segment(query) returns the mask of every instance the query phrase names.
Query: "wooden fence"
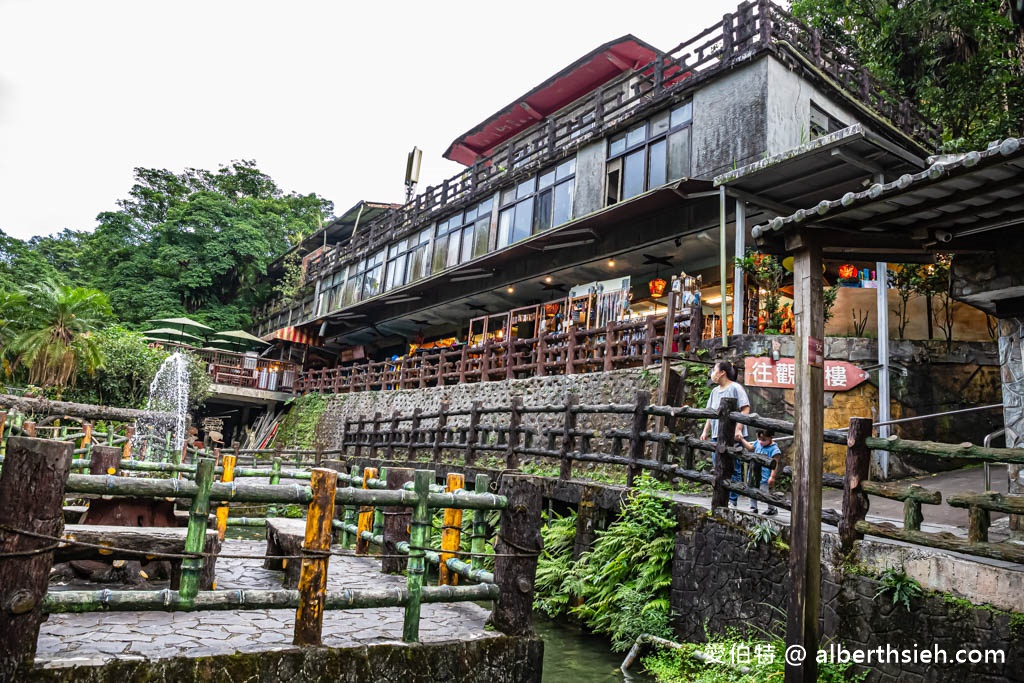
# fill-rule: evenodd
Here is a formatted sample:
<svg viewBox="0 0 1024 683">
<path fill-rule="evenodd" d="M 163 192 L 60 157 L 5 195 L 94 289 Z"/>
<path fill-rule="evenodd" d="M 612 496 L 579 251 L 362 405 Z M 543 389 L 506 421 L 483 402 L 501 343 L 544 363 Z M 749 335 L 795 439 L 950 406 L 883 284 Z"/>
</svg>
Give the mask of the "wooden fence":
<svg viewBox="0 0 1024 683">
<path fill-rule="evenodd" d="M 525 459 L 557 465 L 559 480 L 572 479 L 577 463 L 597 463 L 622 473 L 627 488 L 643 471 L 711 486 L 712 508 L 726 505 L 730 491 L 790 511 L 793 505 L 786 497 L 731 480 L 736 459 L 756 467 L 776 467 L 771 459 L 746 451 L 733 439 L 737 423 L 786 435 L 794 433 L 792 422 L 736 412 L 733 399 L 725 399 L 718 411 L 691 408 L 650 405 L 650 393 L 641 391 L 633 404 L 585 405 L 572 396 L 563 405 L 525 407 L 517 397 L 506 407 L 495 407 L 476 402 L 470 408 L 453 410 L 443 401 L 437 411 L 354 417 L 343 422 L 341 457 L 364 461 L 449 463 L 519 472 Z M 847 446 L 846 475 L 824 474 L 823 486 L 844 491 L 842 511 L 823 510 L 822 521 L 838 527 L 844 550 L 851 551 L 854 541 L 866 534 L 974 555 L 1024 563 L 1024 548 L 1012 544 L 990 543 L 987 534 L 991 513 L 1024 514 L 1024 496 L 987 492 L 948 496 L 947 505 L 970 510 L 969 538 L 921 531 L 922 506 L 942 503 L 942 492 L 921 487 L 867 481 L 871 451 L 983 462 L 1024 464 L 1022 450 L 873 437 L 871 419 L 852 418 L 848 430 L 825 430 L 824 442 Z M 904 527 L 866 522 L 869 494 L 905 502 Z M 675 427 L 681 420 L 719 419 L 719 441 L 702 440 Z M 586 417 L 620 418 L 620 424 L 602 429 L 581 428 L 579 422 Z M 715 453 L 713 472 L 700 471 L 697 455 Z M 555 427 L 524 425 L 528 415 Z M 655 429 L 660 420 L 666 426 L 662 432 Z"/>
<path fill-rule="evenodd" d="M 420 470 L 389 478 L 386 491 L 369 486 L 369 478 L 318 467 L 309 472 L 309 486 L 233 482 L 233 455 L 226 456 L 221 483 L 214 483 L 214 459 L 201 457 L 194 465 L 195 480 L 135 478 L 70 474 L 72 443 L 13 436 L 0 477 L 0 604 L 17 606 L 0 612 L 0 632 L 18 635 L 0 643 L 0 679 L 9 680 L 17 669 L 31 663 L 40 624 L 46 613 L 149 610 L 178 611 L 296 608 L 293 645 L 320 645 L 324 610 L 388 607 L 404 607 L 403 641 L 417 641 L 421 603 L 496 599 L 499 595 L 512 597 L 495 602 L 492 623 L 507 634 L 522 635 L 528 631 L 530 603 L 522 601 L 522 576 L 533 577 L 538 553 L 517 552 L 517 543 L 534 536 L 540 523 L 540 490 L 526 478 L 511 476 L 502 480 L 501 495 L 459 489 L 436 491 L 434 471 Z M 75 591 L 45 592 L 55 549 L 81 544 L 60 535 L 61 507 L 66 495 L 189 499 L 189 523 L 184 548 L 180 584 L 178 590 L 146 591 Z M 302 562 L 297 590 L 199 591 L 205 537 L 211 504 L 234 502 L 309 505 L 297 557 L 283 558 Z M 335 519 L 335 505 L 357 510 L 388 508 L 406 512 L 411 530 L 399 553 L 404 551 L 407 582 L 404 590 L 382 589 L 327 591 L 326 582 L 334 526 L 346 524 Z M 427 537 L 433 509 L 486 511 L 502 510 L 494 573 L 483 572 L 478 560 L 467 564 L 451 556 L 444 564 L 447 571 L 481 583 L 474 585 L 423 586 L 423 575 L 428 558 Z M 29 501 L 17 493 L 27 487 L 34 492 Z M 154 550 L 136 551 L 137 556 L 152 556 Z"/>
<path fill-rule="evenodd" d="M 696 348 L 701 334 L 699 309 L 690 306 L 677 313 L 672 306 L 677 296 L 669 296 L 669 312 L 661 316 L 648 316 L 642 320 L 609 323 L 601 328 L 580 329 L 571 325 L 568 331 L 545 334 L 528 339 L 488 340 L 479 345 L 448 349 L 427 349 L 397 361 L 383 362 L 360 362 L 337 368 L 307 371 L 301 374 L 295 384 L 296 392 L 344 393 L 373 390 L 422 388 L 459 383 L 488 381 L 612 370 L 633 367 L 644 367 L 682 357 L 685 350 Z M 666 330 L 666 320 L 674 320 L 670 330 Z"/>
</svg>

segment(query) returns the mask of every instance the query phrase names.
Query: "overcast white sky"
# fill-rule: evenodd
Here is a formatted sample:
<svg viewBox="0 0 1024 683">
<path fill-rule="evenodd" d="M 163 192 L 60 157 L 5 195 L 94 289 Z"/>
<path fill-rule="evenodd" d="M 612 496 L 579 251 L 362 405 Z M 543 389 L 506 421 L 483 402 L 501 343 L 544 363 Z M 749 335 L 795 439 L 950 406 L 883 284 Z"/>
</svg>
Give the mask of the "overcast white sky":
<svg viewBox="0 0 1024 683">
<path fill-rule="evenodd" d="M 514 3 L 291 0 L 0 0 L 0 229 L 23 239 L 70 229 L 93 229 L 97 213 L 115 208 L 133 184 L 133 167 L 214 169 L 235 159 L 252 159 L 287 192 L 316 193 L 333 201 L 338 214 L 359 200 L 402 201 L 405 156 L 415 144 L 424 150 L 421 188 L 457 173 L 461 167 L 440 157 L 451 140 L 599 44 L 629 32 L 666 51 L 735 10 L 739 0 L 621 3 L 522 0 Z"/>
</svg>

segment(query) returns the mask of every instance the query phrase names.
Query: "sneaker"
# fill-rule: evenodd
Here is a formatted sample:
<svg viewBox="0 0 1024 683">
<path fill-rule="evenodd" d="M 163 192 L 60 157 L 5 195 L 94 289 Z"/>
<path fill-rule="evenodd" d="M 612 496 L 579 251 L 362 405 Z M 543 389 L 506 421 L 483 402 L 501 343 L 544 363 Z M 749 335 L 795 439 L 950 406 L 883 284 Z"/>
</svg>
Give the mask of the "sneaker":
<svg viewBox="0 0 1024 683">
<path fill-rule="evenodd" d="M 729 502 L 729 506 L 733 507 L 737 507 L 737 501 L 733 500 L 730 500 Z"/>
<path fill-rule="evenodd" d="M 754 506 L 751 506 L 749 509 L 750 512 L 754 514 L 757 514 L 758 512 L 758 508 Z"/>
<path fill-rule="evenodd" d="M 778 510 L 775 508 L 769 508 L 763 513 L 767 516 L 772 516 L 777 514 Z"/>
</svg>

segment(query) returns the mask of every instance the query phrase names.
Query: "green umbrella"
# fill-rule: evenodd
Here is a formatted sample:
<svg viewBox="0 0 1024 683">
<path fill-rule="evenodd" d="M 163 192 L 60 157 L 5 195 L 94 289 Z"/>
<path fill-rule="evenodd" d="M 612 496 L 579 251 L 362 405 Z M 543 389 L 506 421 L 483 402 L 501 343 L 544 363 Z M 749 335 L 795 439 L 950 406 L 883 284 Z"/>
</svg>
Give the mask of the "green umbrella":
<svg viewBox="0 0 1024 683">
<path fill-rule="evenodd" d="M 216 333 L 208 339 L 207 344 L 210 346 L 228 349 L 250 349 L 268 346 L 269 344 L 263 340 L 243 330 L 235 330 Z"/>
<path fill-rule="evenodd" d="M 206 336 L 213 331 L 213 328 L 199 322 L 186 317 L 180 317 L 176 318 L 154 319 L 148 322 L 157 323 L 162 328 L 176 329 L 184 333 Z"/>
<path fill-rule="evenodd" d="M 203 341 L 200 337 L 176 329 L 166 328 L 158 328 L 142 332 L 146 339 L 154 341 L 177 342 L 185 343 L 198 342 Z"/>
</svg>

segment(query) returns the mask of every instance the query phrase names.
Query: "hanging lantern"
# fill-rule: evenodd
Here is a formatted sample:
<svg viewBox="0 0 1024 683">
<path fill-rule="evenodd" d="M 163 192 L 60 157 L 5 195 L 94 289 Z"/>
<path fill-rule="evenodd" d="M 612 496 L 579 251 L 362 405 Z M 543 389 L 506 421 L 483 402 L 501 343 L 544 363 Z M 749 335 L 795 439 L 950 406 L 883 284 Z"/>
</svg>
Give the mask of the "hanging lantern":
<svg viewBox="0 0 1024 683">
<path fill-rule="evenodd" d="M 551 302 L 544 305 L 545 314 L 551 316 L 557 314 L 559 311 L 560 306 L 559 302 Z"/>
<path fill-rule="evenodd" d="M 853 264 L 844 264 L 839 266 L 838 271 L 839 277 L 843 279 L 855 279 L 858 275 L 858 270 Z"/>
<path fill-rule="evenodd" d="M 658 298 L 663 296 L 667 285 L 667 281 L 661 277 L 656 277 L 649 282 L 649 289 L 651 297 Z"/>
</svg>

